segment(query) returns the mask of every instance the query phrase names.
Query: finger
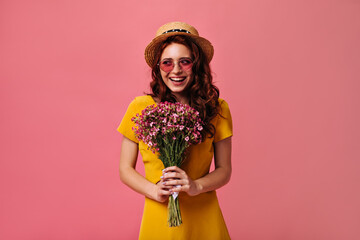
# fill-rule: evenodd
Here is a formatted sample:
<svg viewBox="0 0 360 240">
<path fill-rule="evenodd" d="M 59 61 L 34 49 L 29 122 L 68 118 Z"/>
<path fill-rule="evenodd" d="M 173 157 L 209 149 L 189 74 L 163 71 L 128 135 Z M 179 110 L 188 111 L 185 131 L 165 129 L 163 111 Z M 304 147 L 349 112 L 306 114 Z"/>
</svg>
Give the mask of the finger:
<svg viewBox="0 0 360 240">
<path fill-rule="evenodd" d="M 161 189 L 163 189 L 169 191 L 173 186 L 170 184 L 168 184 L 164 182 L 161 187 Z"/>
<path fill-rule="evenodd" d="M 169 167 L 163 170 L 163 172 L 172 172 L 173 171 L 178 172 L 182 174 L 185 173 L 182 169 L 176 166 L 172 166 L 170 167 Z"/>
<path fill-rule="evenodd" d="M 173 186 L 170 186 L 164 183 L 167 181 L 164 181 L 162 178 L 157 184 L 160 189 L 163 189 L 167 191 Z"/>
<path fill-rule="evenodd" d="M 184 179 L 178 179 L 176 180 L 171 180 L 164 182 L 164 185 L 167 186 L 172 186 L 183 185 L 187 185 L 188 183 L 188 181 Z"/>
<path fill-rule="evenodd" d="M 174 187 L 169 191 L 172 192 L 179 192 L 184 191 L 184 186 L 178 185 Z"/>
<path fill-rule="evenodd" d="M 178 174 L 180 173 L 172 172 L 167 172 L 169 173 L 165 173 L 161 176 L 160 177 L 161 181 L 165 182 L 169 180 L 170 179 L 176 178 L 177 179 L 181 177 L 182 176 Z M 177 174 L 179 175 L 176 175 Z"/>
<path fill-rule="evenodd" d="M 159 193 L 160 195 L 167 196 L 171 195 L 173 193 L 169 190 L 171 189 L 167 190 L 160 190 Z"/>
<path fill-rule="evenodd" d="M 167 172 L 165 173 L 164 173 L 162 178 L 165 182 L 166 181 L 170 179 L 179 179 L 183 177 L 183 175 L 177 172 Z"/>
</svg>

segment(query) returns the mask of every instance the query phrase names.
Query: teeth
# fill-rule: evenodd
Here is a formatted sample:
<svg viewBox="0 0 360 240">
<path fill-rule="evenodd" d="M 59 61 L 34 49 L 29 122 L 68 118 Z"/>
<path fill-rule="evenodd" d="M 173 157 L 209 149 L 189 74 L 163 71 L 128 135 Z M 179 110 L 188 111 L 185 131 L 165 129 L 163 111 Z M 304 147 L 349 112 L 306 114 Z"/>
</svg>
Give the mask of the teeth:
<svg viewBox="0 0 360 240">
<path fill-rule="evenodd" d="M 171 80 L 176 81 L 180 81 L 185 80 L 186 77 L 182 77 L 184 78 L 170 78 Z"/>
</svg>

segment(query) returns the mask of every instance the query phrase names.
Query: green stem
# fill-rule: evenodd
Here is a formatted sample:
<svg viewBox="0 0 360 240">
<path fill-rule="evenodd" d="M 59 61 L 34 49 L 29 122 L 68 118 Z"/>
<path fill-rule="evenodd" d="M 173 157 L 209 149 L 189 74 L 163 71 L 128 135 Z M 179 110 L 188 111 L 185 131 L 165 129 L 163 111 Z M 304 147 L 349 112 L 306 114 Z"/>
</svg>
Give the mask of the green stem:
<svg viewBox="0 0 360 240">
<path fill-rule="evenodd" d="M 182 220 L 179 206 L 179 202 L 178 198 L 174 199 L 172 195 L 169 197 L 168 210 L 168 221 L 169 227 L 176 227 L 181 225 L 182 224 Z"/>
</svg>

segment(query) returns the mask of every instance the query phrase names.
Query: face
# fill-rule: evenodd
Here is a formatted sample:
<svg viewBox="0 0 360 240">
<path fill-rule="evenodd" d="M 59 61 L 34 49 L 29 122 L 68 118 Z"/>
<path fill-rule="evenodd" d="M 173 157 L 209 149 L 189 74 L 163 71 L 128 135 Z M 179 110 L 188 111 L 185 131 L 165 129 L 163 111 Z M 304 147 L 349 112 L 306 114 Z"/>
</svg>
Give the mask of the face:
<svg viewBox="0 0 360 240">
<path fill-rule="evenodd" d="M 159 62 L 166 60 L 173 61 L 174 63 L 174 68 L 169 72 L 163 71 L 160 67 L 160 70 L 163 81 L 166 85 L 178 99 L 179 101 L 186 96 L 185 91 L 190 81 L 192 74 L 192 70 L 191 68 L 187 70 L 182 68 L 186 68 L 185 65 L 187 64 L 186 59 L 191 59 L 191 50 L 184 45 L 176 43 L 172 43 L 164 49 Z M 180 66 L 183 65 L 183 67 Z"/>
</svg>

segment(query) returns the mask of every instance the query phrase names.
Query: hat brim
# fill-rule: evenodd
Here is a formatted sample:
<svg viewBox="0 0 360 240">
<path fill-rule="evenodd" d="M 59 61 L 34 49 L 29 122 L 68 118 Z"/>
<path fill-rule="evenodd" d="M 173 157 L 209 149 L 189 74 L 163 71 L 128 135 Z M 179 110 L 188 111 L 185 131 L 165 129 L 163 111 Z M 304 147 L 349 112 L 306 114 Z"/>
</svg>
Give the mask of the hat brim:
<svg viewBox="0 0 360 240">
<path fill-rule="evenodd" d="M 207 59 L 209 63 L 212 59 L 214 54 L 214 49 L 211 43 L 206 39 L 202 37 L 187 33 L 179 32 L 170 32 L 172 33 L 167 33 L 156 37 L 149 43 L 145 50 L 145 59 L 147 63 L 150 67 L 153 67 L 154 63 L 155 51 L 157 49 L 158 45 L 162 43 L 164 41 L 170 36 L 179 35 L 185 35 L 190 37 L 200 46 L 207 58 Z"/>
</svg>

